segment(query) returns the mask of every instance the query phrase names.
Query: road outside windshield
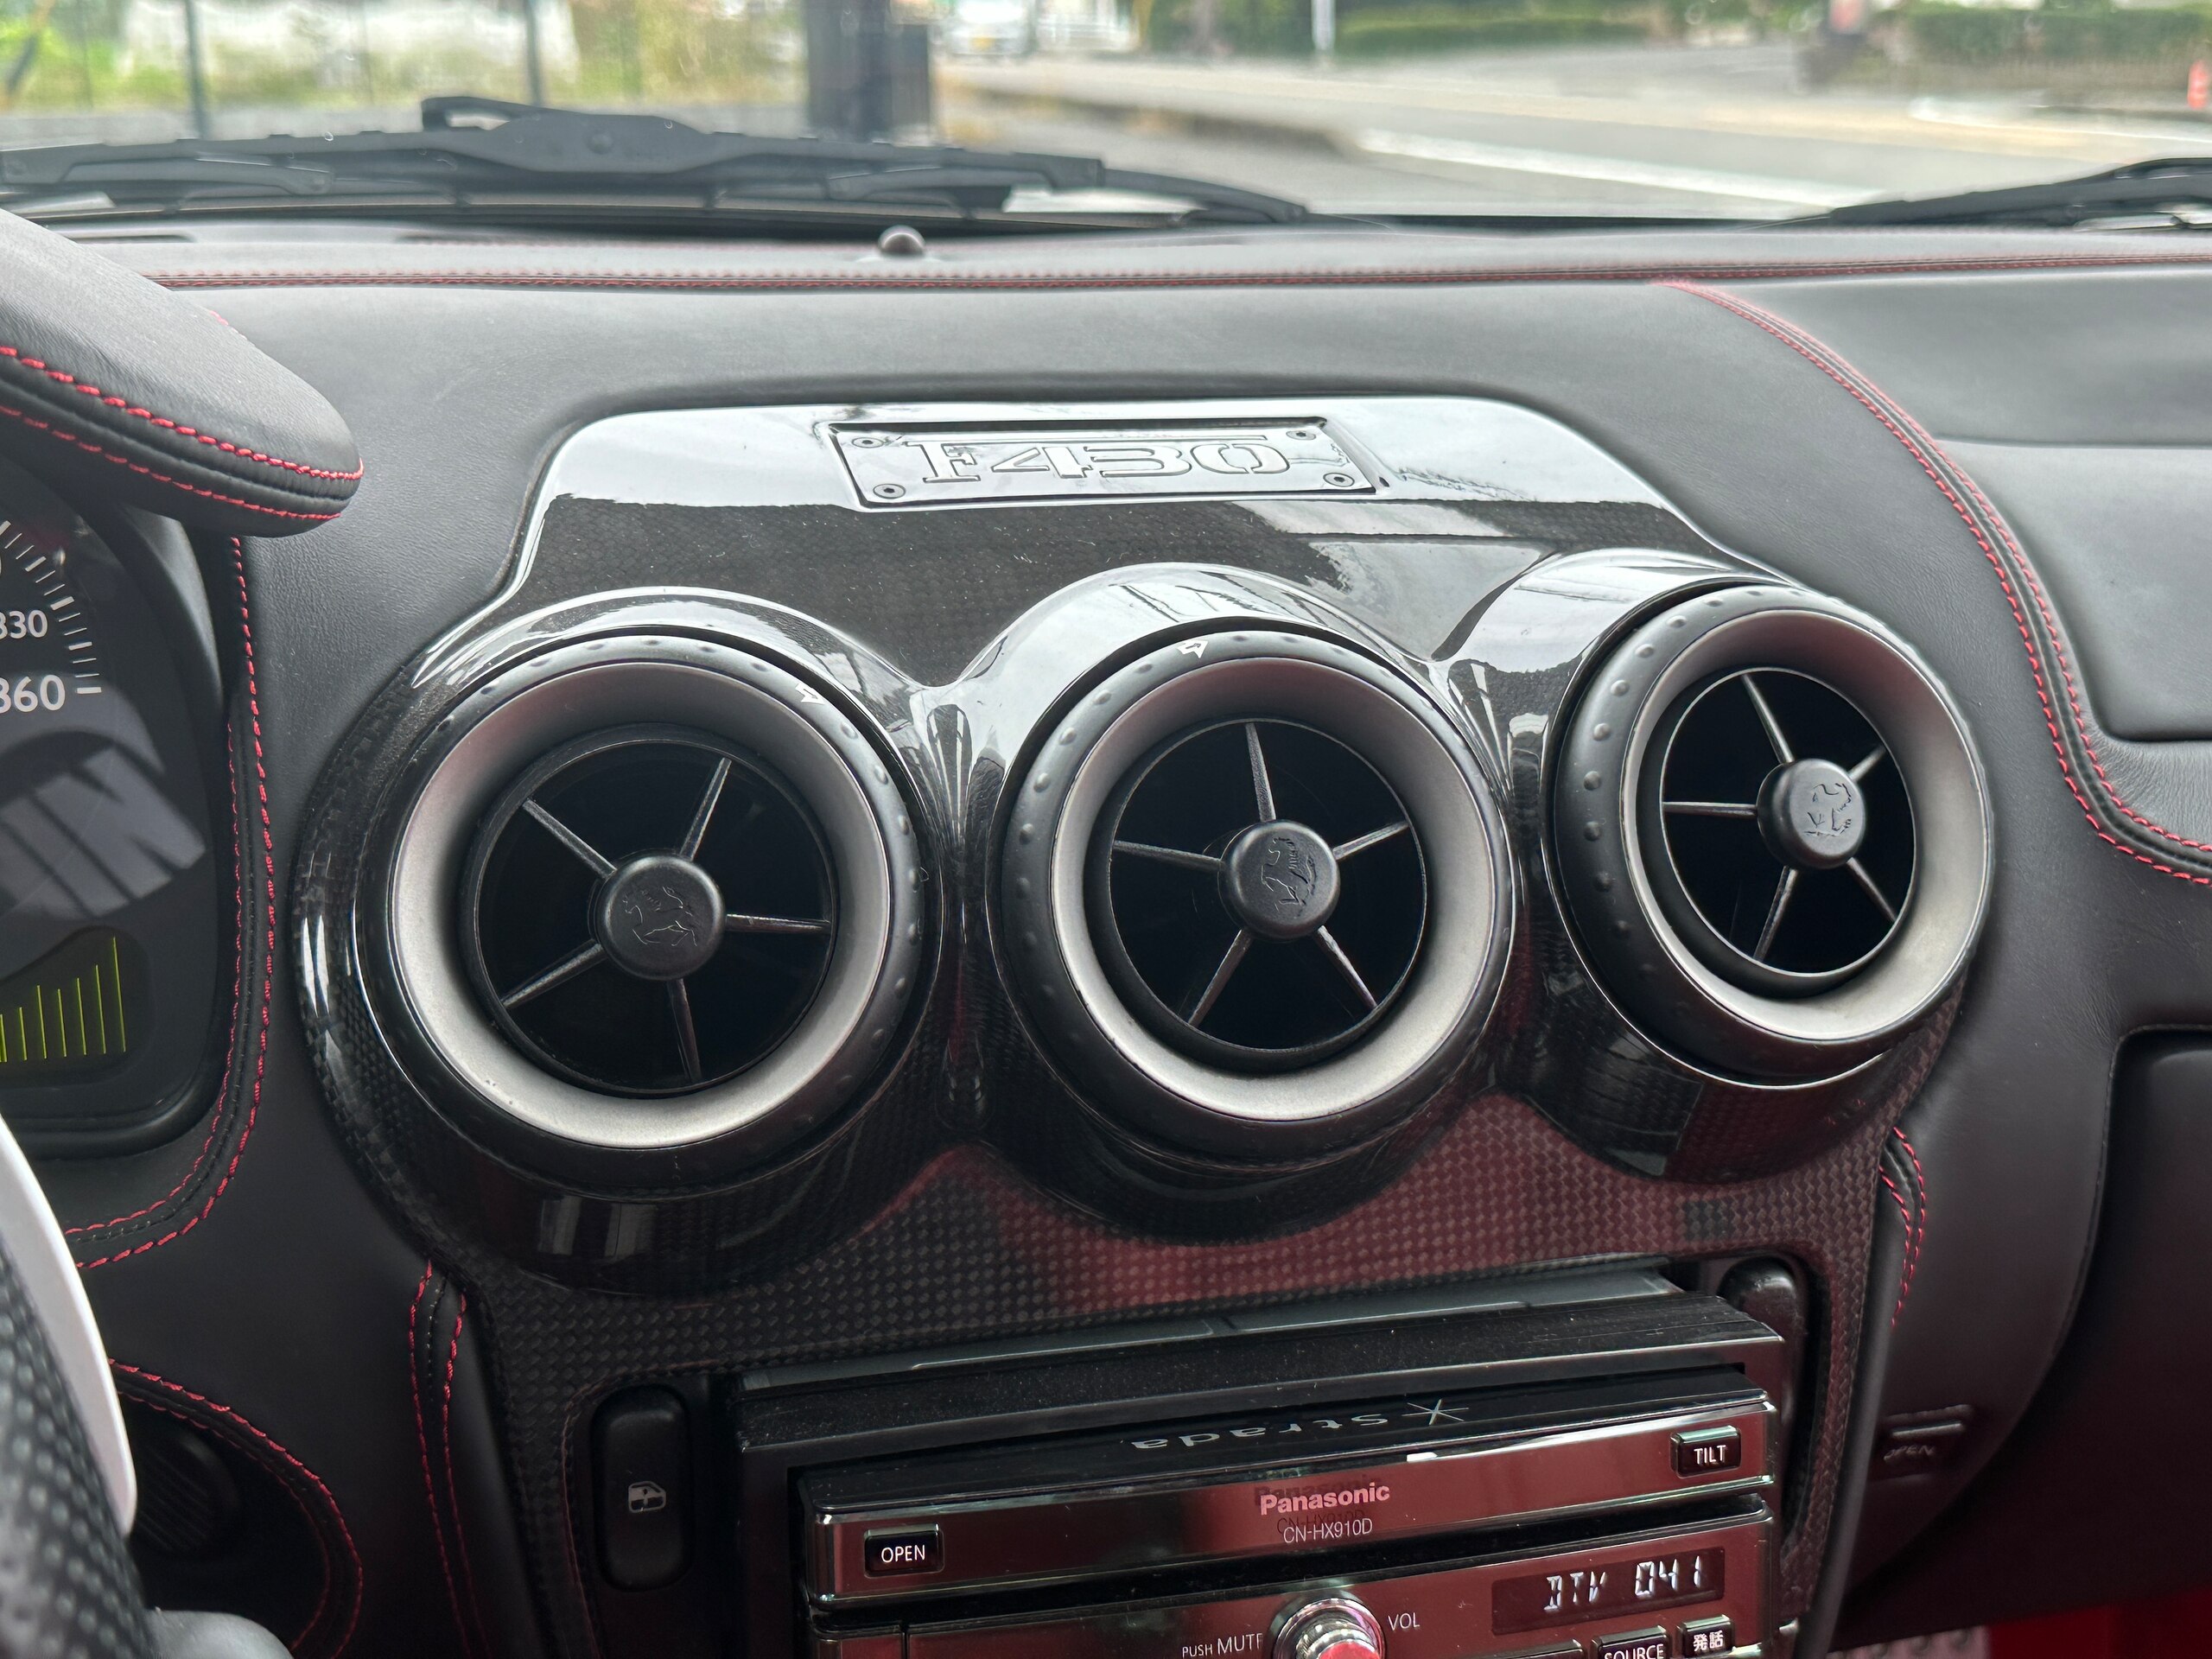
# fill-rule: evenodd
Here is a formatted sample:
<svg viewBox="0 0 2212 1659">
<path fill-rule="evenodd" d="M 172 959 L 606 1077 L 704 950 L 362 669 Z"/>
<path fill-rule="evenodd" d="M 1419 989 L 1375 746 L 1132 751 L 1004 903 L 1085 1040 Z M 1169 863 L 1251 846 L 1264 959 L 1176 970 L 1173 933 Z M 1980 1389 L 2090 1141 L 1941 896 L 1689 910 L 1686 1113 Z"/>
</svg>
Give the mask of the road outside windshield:
<svg viewBox="0 0 2212 1659">
<path fill-rule="evenodd" d="M 2212 4 L 2136 0 L 0 0 L 0 141 L 18 144 L 415 128 L 421 97 L 447 92 L 669 113 L 696 124 L 779 136 L 822 130 L 855 37 L 878 41 L 878 67 L 898 78 L 894 137 L 1099 156 L 1117 167 L 1209 178 L 1343 212 L 1789 219 L 1872 198 L 1952 192 L 2056 179 L 2153 156 L 2212 153 Z"/>
</svg>

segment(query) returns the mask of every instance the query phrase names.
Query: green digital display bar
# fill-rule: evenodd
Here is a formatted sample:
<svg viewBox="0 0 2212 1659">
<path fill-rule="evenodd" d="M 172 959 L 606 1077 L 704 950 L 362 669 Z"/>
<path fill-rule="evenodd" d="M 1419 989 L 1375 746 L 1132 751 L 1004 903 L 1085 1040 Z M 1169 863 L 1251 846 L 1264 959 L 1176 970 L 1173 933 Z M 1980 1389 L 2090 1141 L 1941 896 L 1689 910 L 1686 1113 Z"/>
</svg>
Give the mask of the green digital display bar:
<svg viewBox="0 0 2212 1659">
<path fill-rule="evenodd" d="M 82 930 L 24 969 L 0 982 L 0 1085 L 70 1078 L 109 1071 L 128 1061 L 134 1038 L 143 1033 L 145 973 L 143 955 L 135 941 L 111 928 Z"/>
</svg>

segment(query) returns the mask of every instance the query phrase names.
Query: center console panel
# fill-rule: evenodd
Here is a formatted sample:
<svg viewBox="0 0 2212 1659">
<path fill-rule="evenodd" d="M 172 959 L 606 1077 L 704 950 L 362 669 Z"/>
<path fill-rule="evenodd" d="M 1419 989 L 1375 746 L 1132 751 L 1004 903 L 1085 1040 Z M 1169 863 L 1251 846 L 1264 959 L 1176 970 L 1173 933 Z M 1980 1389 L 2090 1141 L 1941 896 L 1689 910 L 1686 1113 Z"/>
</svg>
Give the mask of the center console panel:
<svg viewBox="0 0 2212 1659">
<path fill-rule="evenodd" d="M 851 1368 L 839 1381 L 756 1373 L 734 1399 L 746 1652 L 768 1659 L 1106 1659 L 1227 1656 L 1475 1659 L 1475 1656 L 1768 1654 L 1788 1449 L 1781 1409 L 1794 1397 L 1794 1350 L 1780 1335 L 1714 1298 L 1679 1294 L 1647 1274 L 1560 1282 L 1554 1305 L 1411 1318 L 1349 1304 L 1331 1321 L 1289 1332 L 1245 1332 L 1161 1352 L 1137 1337 L 1128 1350 L 1008 1363 L 980 1353 Z"/>
<path fill-rule="evenodd" d="M 1761 1650 L 1813 1603 L 1847 1443 L 1883 1149 L 1942 1046 L 1988 887 L 1990 825 L 1974 748 L 1945 690 L 1883 624 L 1709 540 L 1619 461 L 1535 410 L 1470 398 L 1322 397 L 1085 406 L 822 404 L 634 413 L 582 428 L 550 462 L 506 587 L 378 694 L 327 772 L 297 854 L 294 944 L 308 1042 L 348 1149 L 491 1332 L 524 1519 L 564 1650 L 832 1659 L 1056 1654 L 1183 1659 L 1478 1659 L 1530 1653 Z M 1338 1320 L 1313 1310 L 1618 1260 L 1665 1267 L 1665 1295 Z M 1710 1296 L 1749 1258 L 1783 1281 L 1805 1374 L 1758 1376 L 1750 1321 Z M 623 1447 L 686 1441 L 687 1473 L 644 1478 L 631 1541 Z M 1675 1470 L 1676 1435 L 1732 1429 L 1742 1468 Z M 1377 1438 L 1287 1457 L 1266 1445 L 1319 1414 Z M 683 1546 L 671 1480 L 695 1495 L 699 1528 Z M 1465 1424 L 1405 1422 L 1421 1397 Z M 658 1418 L 607 1414 L 642 1389 Z"/>
</svg>

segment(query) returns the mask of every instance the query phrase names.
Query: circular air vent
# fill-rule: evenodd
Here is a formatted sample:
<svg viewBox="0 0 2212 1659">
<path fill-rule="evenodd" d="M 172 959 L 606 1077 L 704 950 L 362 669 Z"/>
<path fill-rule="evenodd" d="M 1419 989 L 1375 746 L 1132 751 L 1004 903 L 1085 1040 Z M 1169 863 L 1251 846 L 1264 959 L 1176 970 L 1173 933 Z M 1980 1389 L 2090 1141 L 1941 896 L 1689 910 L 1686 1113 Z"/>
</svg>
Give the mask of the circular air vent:
<svg viewBox="0 0 2212 1659">
<path fill-rule="evenodd" d="M 1808 995 L 1840 982 L 1866 964 L 1897 931 L 1910 900 L 1916 847 L 1910 794 L 1885 743 L 1850 701 L 1821 681 L 1783 669 L 1732 671 L 1682 699 L 1663 719 L 1641 778 L 1639 815 L 1656 896 L 1688 944 L 1721 975 L 1779 995 Z"/>
<path fill-rule="evenodd" d="M 408 1016 L 448 1079 L 441 1095 L 493 1137 L 521 1136 L 524 1153 L 612 1179 L 700 1179 L 761 1157 L 821 1122 L 858 1090 L 889 1053 L 922 963 L 924 886 L 912 818 L 889 771 L 862 732 L 820 690 L 772 661 L 719 645 L 677 639 L 570 645 L 506 671 L 442 722 L 416 761 L 417 781 L 393 850 L 384 937 Z"/>
<path fill-rule="evenodd" d="M 1794 588 L 1750 586 L 1686 599 L 1644 624 L 1593 672 L 1565 727 L 1554 768 L 1554 845 L 1562 896 L 1598 977 L 1626 1013 L 1703 1064 L 1740 1076 L 1803 1077 L 1847 1070 L 1893 1040 L 1955 984 L 1977 934 L 1988 882 L 1990 836 L 1979 766 L 1949 700 L 1903 645 L 1855 611 Z"/>
<path fill-rule="evenodd" d="M 1169 1043 L 1204 1060 L 1251 1071 L 1297 1068 L 1337 1052 L 1385 1016 L 1408 981 L 1426 929 L 1427 883 L 1418 835 L 1389 783 L 1346 745 L 1310 727 L 1274 719 L 1220 721 L 1174 737 L 1125 778 L 1094 830 L 1089 904 L 1092 941 L 1130 1006 Z"/>
<path fill-rule="evenodd" d="M 1306 636 L 1254 631 L 1179 641 L 1131 663 L 1086 692 L 1046 740 L 1011 797 L 1001 880 L 1001 937 L 1035 1027 L 1084 1093 L 1156 1136 L 1216 1154 L 1265 1160 L 1351 1143 L 1428 1096 L 1464 1056 L 1494 996 L 1511 922 L 1497 817 L 1470 752 L 1418 689 L 1354 649 Z"/>
<path fill-rule="evenodd" d="M 828 848 L 810 813 L 779 777 L 737 747 L 703 734 L 646 726 L 588 736 L 550 753 L 517 781 L 480 830 L 464 887 L 461 923 L 471 976 L 488 1009 L 513 1041 L 550 1070 L 610 1094 L 651 1096 L 692 1090 L 739 1074 L 774 1050 L 804 1016 L 820 988 L 836 933 L 836 880 Z"/>
</svg>

